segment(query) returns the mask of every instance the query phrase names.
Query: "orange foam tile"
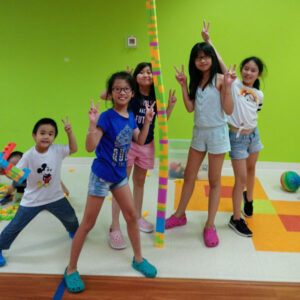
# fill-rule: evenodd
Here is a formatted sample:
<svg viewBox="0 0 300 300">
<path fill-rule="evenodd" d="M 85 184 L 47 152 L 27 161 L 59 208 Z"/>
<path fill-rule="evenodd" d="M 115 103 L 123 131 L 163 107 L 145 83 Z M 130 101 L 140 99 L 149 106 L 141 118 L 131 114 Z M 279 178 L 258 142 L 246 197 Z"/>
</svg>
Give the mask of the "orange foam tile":
<svg viewBox="0 0 300 300">
<path fill-rule="evenodd" d="M 296 232 L 300 232 L 300 216 L 290 215 L 279 215 L 279 217 L 281 220 L 284 226 L 287 231 Z"/>
<path fill-rule="evenodd" d="M 195 183 L 195 187 L 186 210 L 197 211 L 207 211 L 208 207 L 209 184 L 207 180 L 197 180 Z M 232 200 L 231 198 L 232 188 L 234 184 L 234 176 L 221 176 L 221 196 L 220 203 L 218 211 L 227 212 L 232 212 Z M 175 190 L 174 209 L 176 210 L 180 200 L 181 192 L 183 184 L 183 180 L 175 181 Z M 268 199 L 259 181 L 256 180 L 254 191 L 254 199 Z M 259 196 L 264 198 L 258 198 Z"/>
<path fill-rule="evenodd" d="M 278 214 L 283 215 L 300 215 L 300 202 L 292 201 L 271 201 L 273 206 Z"/>
<path fill-rule="evenodd" d="M 256 214 L 250 219 L 246 220 L 251 231 L 252 229 L 253 235 L 252 240 L 256 251 L 288 252 L 293 252 L 300 253 L 300 236 L 299 232 L 287 232 L 278 215 Z"/>
</svg>

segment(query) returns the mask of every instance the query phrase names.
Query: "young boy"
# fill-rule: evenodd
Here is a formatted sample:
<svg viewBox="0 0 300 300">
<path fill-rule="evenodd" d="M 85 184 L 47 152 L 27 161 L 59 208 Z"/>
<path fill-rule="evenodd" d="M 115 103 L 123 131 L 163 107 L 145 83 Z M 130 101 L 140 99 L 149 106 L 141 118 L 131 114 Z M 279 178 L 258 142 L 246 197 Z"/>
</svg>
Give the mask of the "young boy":
<svg viewBox="0 0 300 300">
<path fill-rule="evenodd" d="M 35 216 L 44 209 L 49 211 L 63 223 L 72 239 L 78 227 L 78 221 L 74 210 L 68 201 L 65 197 L 60 184 L 60 174 L 62 161 L 67 155 L 77 152 L 77 146 L 76 140 L 72 132 L 72 128 L 67 118 L 63 121 L 65 130 L 68 136 L 69 144 L 65 145 L 52 144 L 57 136 L 58 132 L 57 126 L 54 120 L 47 118 L 43 118 L 36 123 L 33 129 L 32 136 L 36 143 L 36 145 L 26 152 L 16 166 L 21 169 L 26 168 L 32 170 L 27 180 L 27 185 L 18 210 L 13 220 L 5 227 L 0 236 L 0 266 L 4 266 L 7 262 L 2 255 L 2 249 L 9 249 L 16 237 Z"/>
<path fill-rule="evenodd" d="M 0 199 L 0 204 L 2 205 L 9 201 L 12 197 L 10 196 L 15 192 L 16 192 L 13 197 L 13 202 L 20 202 L 21 199 L 24 193 L 24 191 L 26 187 L 26 181 L 25 179 L 22 183 L 16 182 L 18 181 L 13 181 L 11 185 L 10 185 L 5 193 L 4 197 L 1 201 Z M 23 155 L 23 153 L 19 151 L 13 151 L 9 156 L 7 160 L 7 161 L 13 165 L 17 165 L 18 161 L 19 162 Z M 64 193 L 67 199 L 69 195 L 69 191 L 62 181 L 60 182 L 61 186 Z M 3 175 L 2 173 L 0 170 L 0 174 Z"/>
</svg>

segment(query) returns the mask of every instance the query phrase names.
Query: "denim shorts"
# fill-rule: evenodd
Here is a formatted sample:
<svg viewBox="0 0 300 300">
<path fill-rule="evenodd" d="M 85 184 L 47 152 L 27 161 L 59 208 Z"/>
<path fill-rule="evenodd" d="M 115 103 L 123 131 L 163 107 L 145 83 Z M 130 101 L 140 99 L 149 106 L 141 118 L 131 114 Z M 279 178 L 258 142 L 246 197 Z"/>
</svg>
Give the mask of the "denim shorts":
<svg viewBox="0 0 300 300">
<path fill-rule="evenodd" d="M 249 154 L 255 153 L 260 151 L 263 147 L 263 146 L 260 139 L 259 133 L 257 128 L 256 128 L 249 134 L 241 134 L 237 137 L 238 133 L 230 130 L 229 135 L 231 146 L 231 150 L 229 154 L 230 158 L 235 159 L 245 159 L 249 157 Z"/>
<path fill-rule="evenodd" d="M 104 197 L 107 196 L 109 191 L 114 190 L 128 184 L 128 180 L 127 177 L 126 177 L 119 182 L 117 183 L 111 183 L 104 180 L 100 178 L 91 171 L 89 180 L 88 191 L 88 195 L 100 197 Z"/>
<path fill-rule="evenodd" d="M 201 128 L 194 126 L 193 132 L 193 136 L 191 144 L 192 148 L 198 151 L 211 153 L 212 154 L 221 154 L 230 151 L 230 144 L 227 123 L 226 125 L 218 127 Z"/>
</svg>

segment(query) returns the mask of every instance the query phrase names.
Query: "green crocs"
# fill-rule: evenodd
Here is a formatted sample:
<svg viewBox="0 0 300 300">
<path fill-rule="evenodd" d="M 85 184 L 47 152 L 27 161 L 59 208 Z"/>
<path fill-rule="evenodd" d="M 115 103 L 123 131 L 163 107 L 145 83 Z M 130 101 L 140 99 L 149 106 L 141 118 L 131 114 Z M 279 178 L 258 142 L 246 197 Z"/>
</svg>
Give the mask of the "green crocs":
<svg viewBox="0 0 300 300">
<path fill-rule="evenodd" d="M 144 257 L 142 262 L 138 263 L 135 260 L 135 258 L 133 258 L 132 267 L 136 270 L 142 273 L 145 277 L 152 278 L 156 277 L 157 273 L 157 269 L 152 265 L 151 265 Z"/>
<path fill-rule="evenodd" d="M 67 267 L 64 273 L 64 278 L 67 288 L 70 293 L 77 293 L 83 291 L 85 288 L 84 284 L 77 270 L 76 272 L 67 275 L 66 270 L 67 272 Z"/>
</svg>

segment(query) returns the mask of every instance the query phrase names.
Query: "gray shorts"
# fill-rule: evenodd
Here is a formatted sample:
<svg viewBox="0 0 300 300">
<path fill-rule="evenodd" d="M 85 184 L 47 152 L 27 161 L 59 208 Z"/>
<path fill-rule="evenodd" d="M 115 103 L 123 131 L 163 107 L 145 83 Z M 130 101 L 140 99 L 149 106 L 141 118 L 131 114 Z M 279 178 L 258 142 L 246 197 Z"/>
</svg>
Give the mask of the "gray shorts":
<svg viewBox="0 0 300 300">
<path fill-rule="evenodd" d="M 231 146 L 231 152 L 230 150 L 229 156 L 233 159 L 245 159 L 249 157 L 249 154 L 255 153 L 260 151 L 263 147 L 263 146 L 260 139 L 259 133 L 257 128 L 255 128 L 254 131 L 249 134 L 240 134 L 238 137 L 238 133 L 234 132 L 230 130 L 229 135 Z"/>
<path fill-rule="evenodd" d="M 213 154 L 221 154 L 230 151 L 230 144 L 227 123 L 223 126 L 217 127 L 201 128 L 194 126 L 193 131 L 193 136 L 191 144 L 191 147 L 197 151 L 206 152 Z"/>
<path fill-rule="evenodd" d="M 126 177 L 119 182 L 117 183 L 111 183 L 104 180 L 100 178 L 91 171 L 89 180 L 88 191 L 88 195 L 100 197 L 105 197 L 107 196 L 109 191 L 112 190 L 119 188 L 127 184 L 128 184 L 128 180 L 127 177 Z"/>
</svg>

